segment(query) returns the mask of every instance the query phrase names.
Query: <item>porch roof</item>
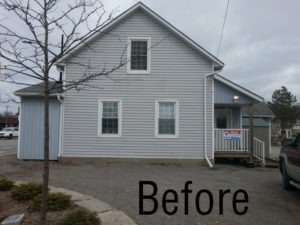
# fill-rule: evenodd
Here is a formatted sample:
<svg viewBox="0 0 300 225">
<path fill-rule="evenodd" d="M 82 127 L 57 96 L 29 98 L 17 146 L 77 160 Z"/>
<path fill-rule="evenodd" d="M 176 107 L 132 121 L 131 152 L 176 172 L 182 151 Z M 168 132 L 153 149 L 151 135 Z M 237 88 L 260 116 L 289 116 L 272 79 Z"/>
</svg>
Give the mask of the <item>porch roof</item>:
<svg viewBox="0 0 300 225">
<path fill-rule="evenodd" d="M 263 102 L 258 104 L 253 105 L 253 110 L 255 118 L 256 117 L 261 117 L 274 118 L 275 116 L 275 115 L 267 104 L 268 103 Z M 249 112 L 247 107 L 243 107 L 242 110 L 242 115 L 246 117 L 248 117 L 248 114 Z"/>
<path fill-rule="evenodd" d="M 35 84 L 31 86 L 20 89 L 14 92 L 14 95 L 19 96 L 43 96 L 44 94 L 44 88 L 45 84 L 44 82 L 40 82 L 42 83 Z M 49 81 L 49 91 L 51 96 L 54 95 L 62 93 L 63 89 L 62 88 L 62 83 L 54 81 Z"/>
<path fill-rule="evenodd" d="M 264 101 L 264 99 L 260 96 L 241 86 L 233 82 L 218 74 L 215 74 L 214 77 L 215 82 L 214 87 L 215 104 L 234 105 L 243 105 L 259 103 Z M 233 101 L 233 96 L 237 96 L 240 98 L 236 101 Z"/>
</svg>

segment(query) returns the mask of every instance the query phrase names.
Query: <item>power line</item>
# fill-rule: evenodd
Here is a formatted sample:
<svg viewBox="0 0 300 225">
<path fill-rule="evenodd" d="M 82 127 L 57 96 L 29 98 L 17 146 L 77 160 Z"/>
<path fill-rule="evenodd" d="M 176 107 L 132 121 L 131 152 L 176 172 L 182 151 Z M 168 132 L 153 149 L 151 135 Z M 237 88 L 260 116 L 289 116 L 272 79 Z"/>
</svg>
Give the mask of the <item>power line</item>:
<svg viewBox="0 0 300 225">
<path fill-rule="evenodd" d="M 219 42 L 219 44 L 217 52 L 217 58 L 219 55 L 221 46 L 223 35 L 225 25 L 228 11 L 229 5 L 230 0 L 227 0 L 227 4 L 224 18 L 223 23 L 221 34 Z"/>
</svg>

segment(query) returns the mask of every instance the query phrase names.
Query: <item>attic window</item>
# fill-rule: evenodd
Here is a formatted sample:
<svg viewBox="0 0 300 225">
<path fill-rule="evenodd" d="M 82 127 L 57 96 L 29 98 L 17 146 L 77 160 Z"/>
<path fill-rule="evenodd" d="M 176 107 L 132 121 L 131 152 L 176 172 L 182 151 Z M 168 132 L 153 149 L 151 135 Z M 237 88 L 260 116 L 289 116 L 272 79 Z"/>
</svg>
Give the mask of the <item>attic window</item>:
<svg viewBox="0 0 300 225">
<path fill-rule="evenodd" d="M 150 38 L 129 38 L 128 55 L 128 56 L 129 61 L 127 67 L 128 73 L 137 73 L 135 74 L 144 73 L 150 73 Z"/>
</svg>

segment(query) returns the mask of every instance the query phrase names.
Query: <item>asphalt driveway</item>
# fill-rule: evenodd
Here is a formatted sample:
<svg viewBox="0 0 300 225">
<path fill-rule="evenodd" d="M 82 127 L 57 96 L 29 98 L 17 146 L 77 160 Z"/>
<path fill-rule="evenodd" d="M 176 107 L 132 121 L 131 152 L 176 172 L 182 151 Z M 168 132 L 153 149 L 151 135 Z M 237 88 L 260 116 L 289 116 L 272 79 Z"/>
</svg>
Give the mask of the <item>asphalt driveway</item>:
<svg viewBox="0 0 300 225">
<path fill-rule="evenodd" d="M 239 166 L 229 165 L 217 165 L 212 169 L 194 164 L 158 164 L 116 163 L 112 163 L 96 161 L 88 161 L 84 160 L 60 163 L 51 162 L 51 184 L 88 194 L 107 202 L 116 208 L 126 213 L 140 225 L 156 225 L 160 224 L 181 225 L 250 225 L 256 224 L 261 225 L 267 224 L 278 225 L 299 225 L 300 217 L 300 191 L 284 191 L 281 186 L 281 178 L 278 169 L 264 168 L 247 169 Z M 41 181 L 40 171 L 42 167 L 41 162 L 19 161 L 13 156 L 2 156 L 0 160 L 0 175 L 15 179 L 33 181 Z M 140 180 L 152 180 L 158 185 L 158 193 L 159 207 L 157 212 L 150 216 L 139 216 L 139 184 Z M 195 209 L 195 193 L 201 189 L 208 189 L 213 193 L 214 204 L 212 213 L 206 216 L 200 216 Z M 163 191 L 173 189 L 177 191 L 179 198 L 178 212 L 171 217 L 162 212 L 161 202 Z M 232 195 L 238 189 L 245 189 L 249 196 L 248 212 L 242 216 L 236 215 L 232 208 Z M 180 192 L 187 180 L 193 181 L 191 188 L 193 192 L 189 199 L 189 215 L 184 215 L 183 206 L 183 196 Z M 231 193 L 224 198 L 225 208 L 223 216 L 219 216 L 218 198 L 220 189 L 230 189 Z M 206 208 L 209 200 L 204 196 L 201 200 L 201 207 Z M 151 203 L 145 206 L 150 207 Z"/>
<path fill-rule="evenodd" d="M 0 156 L 12 154 L 15 154 L 17 151 L 18 138 L 7 139 L 5 138 L 0 138 Z"/>
</svg>

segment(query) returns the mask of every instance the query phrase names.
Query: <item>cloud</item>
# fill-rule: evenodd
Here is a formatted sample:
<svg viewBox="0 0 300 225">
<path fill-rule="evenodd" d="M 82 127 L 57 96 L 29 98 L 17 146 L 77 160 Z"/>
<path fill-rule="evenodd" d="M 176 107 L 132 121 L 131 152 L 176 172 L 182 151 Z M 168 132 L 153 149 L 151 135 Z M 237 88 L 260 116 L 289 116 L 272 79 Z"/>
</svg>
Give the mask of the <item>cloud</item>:
<svg viewBox="0 0 300 225">
<path fill-rule="evenodd" d="M 300 99 L 300 68 L 299 64 L 300 60 L 300 28 L 299 24 L 300 18 L 299 10 L 300 4 L 298 0 L 281 1 L 265 0 L 254 0 L 250 1 L 230 1 L 230 4 L 219 57 L 226 65 L 222 74 L 228 78 L 236 82 L 267 99 L 270 100 L 274 90 L 280 88 L 283 84 L 295 95 Z M 143 0 L 144 3 L 180 30 L 186 34 L 202 46 L 215 55 L 217 51 L 227 0 L 187 0 L 183 1 L 177 0 L 170 1 L 162 0 Z M 137 2 L 136 0 L 103 0 L 103 4 L 108 12 L 117 8 L 119 14 Z M 16 88 L 0 84 L 0 93 L 10 92 Z"/>
</svg>

